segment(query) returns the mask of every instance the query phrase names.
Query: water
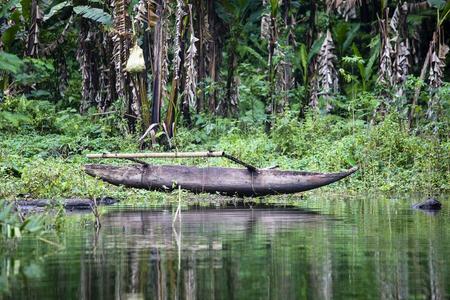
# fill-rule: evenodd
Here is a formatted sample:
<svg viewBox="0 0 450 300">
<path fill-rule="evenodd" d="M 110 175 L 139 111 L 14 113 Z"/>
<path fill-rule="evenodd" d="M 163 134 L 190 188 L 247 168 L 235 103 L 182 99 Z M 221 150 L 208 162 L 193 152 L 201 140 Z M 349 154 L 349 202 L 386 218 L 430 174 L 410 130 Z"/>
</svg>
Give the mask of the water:
<svg viewBox="0 0 450 300">
<path fill-rule="evenodd" d="M 32 239 L 25 240 L 13 251 L 0 253 L 0 299 L 318 299 L 450 299 L 450 200 L 442 197 L 444 209 L 433 215 L 409 209 L 413 199 L 385 199 L 377 197 L 359 198 L 336 198 L 318 197 L 306 201 L 299 200 L 301 208 L 278 207 L 274 208 L 195 208 L 182 212 L 181 222 L 172 223 L 172 211 L 168 209 L 144 210 L 112 210 L 102 217 L 102 228 L 97 234 L 91 226 L 76 226 L 59 235 L 59 240 L 64 246 L 63 250 Z"/>
</svg>

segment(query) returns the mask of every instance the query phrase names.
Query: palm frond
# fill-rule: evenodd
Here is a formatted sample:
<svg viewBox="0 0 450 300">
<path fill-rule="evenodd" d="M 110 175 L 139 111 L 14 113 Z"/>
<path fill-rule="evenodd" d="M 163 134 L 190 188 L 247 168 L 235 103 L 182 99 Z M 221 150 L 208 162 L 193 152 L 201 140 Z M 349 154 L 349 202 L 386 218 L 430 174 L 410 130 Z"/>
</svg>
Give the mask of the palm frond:
<svg viewBox="0 0 450 300">
<path fill-rule="evenodd" d="M 314 82 L 315 86 L 312 91 L 311 98 L 311 106 L 316 107 L 317 105 L 318 92 L 323 95 L 325 99 L 329 99 L 331 95 L 339 90 L 339 85 L 337 73 L 334 65 L 336 61 L 336 56 L 334 53 L 335 48 L 333 40 L 329 29 L 326 34 L 322 45 L 318 54 L 315 66 L 315 70 L 316 76 Z M 327 101 L 325 109 L 328 111 L 332 108 L 331 104 Z"/>
<path fill-rule="evenodd" d="M 44 22 L 56 15 L 65 8 L 67 7 L 71 7 L 73 5 L 72 2 L 73 1 L 68 0 L 57 4 L 51 7 L 50 11 L 43 17 L 43 20 Z"/>
<path fill-rule="evenodd" d="M 153 0 L 141 0 L 136 4 L 134 9 L 136 13 L 135 18 L 136 21 L 143 24 L 147 24 L 147 26 L 153 28 L 156 24 L 158 19 L 158 15 L 156 13 L 156 2 Z"/>
<path fill-rule="evenodd" d="M 174 69 L 174 78 L 178 80 L 179 74 L 179 70 L 181 62 L 180 54 L 181 50 L 180 43 L 182 32 L 182 21 L 184 17 L 185 17 L 187 13 L 185 12 L 184 7 L 185 6 L 183 0 L 177 0 L 176 15 L 176 30 L 174 44 L 174 57 L 173 61 Z"/>
<path fill-rule="evenodd" d="M 378 81 L 382 83 L 391 85 L 393 84 L 392 67 L 393 63 L 392 62 L 393 51 L 389 34 L 388 18 L 379 20 L 380 36 L 381 41 L 380 56 L 379 72 L 378 77 Z"/>
<path fill-rule="evenodd" d="M 30 24 L 28 32 L 28 36 L 27 47 L 26 52 L 27 56 L 37 57 L 39 50 L 39 26 L 43 18 L 43 16 L 38 4 L 38 0 L 32 0 L 31 7 Z"/>
<path fill-rule="evenodd" d="M 349 19 L 353 19 L 357 17 L 356 10 L 357 7 L 361 6 L 361 0 L 326 0 L 327 11 L 328 13 L 335 10 L 347 21 Z"/>
<path fill-rule="evenodd" d="M 106 25 L 108 25 L 112 24 L 112 18 L 110 14 L 106 12 L 102 9 L 88 6 L 75 6 L 73 9 L 74 13 L 83 17 L 84 18 Z"/>
<path fill-rule="evenodd" d="M 193 21 L 192 14 L 192 6 L 190 3 L 188 6 L 190 22 L 189 33 L 190 38 L 189 39 L 189 47 L 186 54 L 186 60 L 185 64 L 186 72 L 185 98 L 185 102 L 187 101 L 192 108 L 196 107 L 196 103 L 195 98 L 197 86 L 197 71 L 195 62 L 195 58 L 197 54 L 197 48 L 195 44 L 198 40 L 194 35 Z"/>
<path fill-rule="evenodd" d="M 113 60 L 115 65 L 116 77 L 116 89 L 119 97 L 126 99 L 130 102 L 129 95 L 127 91 L 130 87 L 125 84 L 128 78 L 128 75 L 125 69 L 131 46 L 131 20 L 128 14 L 128 7 L 131 0 L 115 0 L 112 2 L 113 12 L 113 27 L 114 29 L 112 38 L 113 44 Z"/>
<path fill-rule="evenodd" d="M 0 71 L 5 71 L 14 74 L 18 72 L 22 66 L 23 65 L 23 61 L 18 57 L 14 54 L 5 52 L 4 51 L 0 51 Z"/>
</svg>

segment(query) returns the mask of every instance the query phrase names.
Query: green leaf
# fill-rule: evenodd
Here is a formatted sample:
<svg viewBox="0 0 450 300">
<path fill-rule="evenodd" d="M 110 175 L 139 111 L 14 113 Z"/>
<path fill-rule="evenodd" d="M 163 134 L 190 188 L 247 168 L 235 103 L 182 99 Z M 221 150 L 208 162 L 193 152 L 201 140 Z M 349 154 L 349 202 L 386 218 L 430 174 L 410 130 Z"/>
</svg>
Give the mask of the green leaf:
<svg viewBox="0 0 450 300">
<path fill-rule="evenodd" d="M 365 67 L 365 77 L 367 81 L 370 80 L 371 77 L 374 71 L 373 67 L 379 56 L 379 50 L 381 46 L 380 41 L 380 37 L 378 36 L 372 40 L 371 45 L 373 42 L 373 46 L 371 50 L 371 56 L 368 61 Z"/>
<path fill-rule="evenodd" d="M 6 111 L 1 111 L 0 114 L 0 120 L 3 119 L 14 127 L 18 127 L 23 123 L 31 123 L 32 121 L 31 117 L 28 115 L 21 113 L 14 113 Z"/>
<path fill-rule="evenodd" d="M 21 224 L 20 229 L 22 232 L 26 227 L 30 221 L 30 219 L 27 219 Z"/>
<path fill-rule="evenodd" d="M 72 6 L 72 2 L 70 1 L 64 1 L 58 4 L 57 4 L 50 9 L 49 13 L 44 16 L 43 20 L 44 22 L 46 21 L 62 10 L 63 8 L 67 7 Z"/>
<path fill-rule="evenodd" d="M 112 19 L 110 14 L 101 9 L 88 6 L 77 6 L 73 8 L 73 9 L 75 13 L 83 17 L 91 20 L 97 22 L 101 23 L 105 25 L 109 25 L 112 24 Z"/>
<path fill-rule="evenodd" d="M 0 18 L 4 18 L 3 17 L 8 19 L 10 9 L 18 4 L 20 2 L 17 0 L 9 0 L 11 1 L 7 1 L 3 4 L 1 4 L 0 14 Z"/>
<path fill-rule="evenodd" d="M 348 156 L 348 157 L 345 158 L 345 160 L 350 166 L 354 166 L 357 165 L 357 161 L 353 158 Z"/>
<path fill-rule="evenodd" d="M 342 52 L 346 52 L 345 51 L 352 43 L 354 39 L 358 33 L 360 29 L 360 25 L 359 23 L 351 29 L 347 34 L 346 39 L 343 44 L 342 48 Z"/>
<path fill-rule="evenodd" d="M 13 54 L 5 52 L 0 52 L 0 70 L 15 74 L 19 71 L 23 64 L 23 62 L 20 58 Z"/>
<path fill-rule="evenodd" d="M 308 57 L 308 64 L 314 56 L 319 52 L 322 45 L 325 39 L 326 35 L 324 33 L 321 38 L 317 39 L 313 44 L 309 52 Z"/>
<path fill-rule="evenodd" d="M 1 39 L 3 43 L 3 47 L 5 51 L 9 50 L 13 44 L 16 37 L 17 32 L 20 30 L 21 24 L 21 15 L 19 11 L 20 10 L 16 10 L 6 18 L 14 25 L 9 26 L 1 35 Z"/>
<path fill-rule="evenodd" d="M 31 17 L 30 12 L 31 14 L 32 1 L 30 0 L 22 0 L 20 1 L 22 8 L 22 14 L 26 22 L 29 22 Z"/>
<path fill-rule="evenodd" d="M 342 45 L 345 41 L 347 34 L 350 29 L 350 26 L 348 22 L 347 22 L 342 21 L 335 24 L 337 25 L 333 26 L 333 34 L 337 45 Z"/>
<path fill-rule="evenodd" d="M 364 83 L 367 79 L 365 76 L 365 72 L 364 65 L 362 59 L 360 60 L 362 61 L 358 61 L 357 65 L 360 73 L 362 79 Z M 357 56 L 361 58 L 362 56 L 360 52 L 355 43 L 352 44 L 352 49 L 355 56 Z"/>
<path fill-rule="evenodd" d="M 2 209 L 0 211 L 0 222 L 5 223 L 9 223 L 11 218 L 11 213 L 13 204 L 11 203 L 6 205 L 6 201 L 1 201 L 0 204 Z"/>
<path fill-rule="evenodd" d="M 279 1 L 277 0 L 270 0 L 271 15 L 274 17 L 277 15 L 279 6 Z"/>
<path fill-rule="evenodd" d="M 301 43 L 300 46 L 299 53 L 300 59 L 300 63 L 302 68 L 303 76 L 303 80 L 305 84 L 307 80 L 307 78 L 308 58 L 306 46 L 305 44 Z"/>
<path fill-rule="evenodd" d="M 440 9 L 445 5 L 446 1 L 447 0 L 428 0 L 426 1 L 430 4 L 429 5 L 438 9 Z"/>
<path fill-rule="evenodd" d="M 267 64 L 267 61 L 256 51 L 252 48 L 246 45 L 239 45 L 237 50 L 241 55 L 245 54 L 249 54 L 255 58 L 264 66 Z"/>
<path fill-rule="evenodd" d="M 35 233 L 41 231 L 43 227 L 42 225 L 43 223 L 43 217 L 41 216 L 31 216 L 25 221 L 21 228 L 22 231 L 25 231 L 31 233 Z"/>
</svg>

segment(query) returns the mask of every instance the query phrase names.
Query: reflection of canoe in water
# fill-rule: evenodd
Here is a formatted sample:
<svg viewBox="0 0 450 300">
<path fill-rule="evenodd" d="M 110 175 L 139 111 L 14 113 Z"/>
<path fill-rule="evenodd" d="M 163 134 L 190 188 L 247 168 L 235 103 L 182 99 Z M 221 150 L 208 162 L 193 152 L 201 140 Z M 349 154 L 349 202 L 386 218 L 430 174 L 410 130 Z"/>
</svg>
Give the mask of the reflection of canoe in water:
<svg viewBox="0 0 450 300">
<path fill-rule="evenodd" d="M 331 216 L 321 214 L 315 211 L 293 207 L 292 206 L 282 207 L 254 204 L 254 206 L 237 204 L 237 209 L 233 206 L 217 208 L 207 207 L 196 207 L 181 211 L 182 219 L 182 226 L 186 235 L 199 236 L 201 233 L 222 231 L 227 233 L 234 232 L 248 232 L 250 227 L 258 226 L 268 231 L 274 231 L 287 228 L 311 225 L 313 226 L 322 222 L 336 220 Z M 107 212 L 102 218 L 102 228 L 116 227 L 121 229 L 125 227 L 128 232 L 140 233 L 145 235 L 149 232 L 157 231 L 159 233 L 171 233 L 174 225 L 174 216 L 172 207 L 167 207 L 160 209 L 113 209 Z"/>
<path fill-rule="evenodd" d="M 295 193 L 313 189 L 333 183 L 350 175 L 356 171 L 356 167 L 343 172 L 335 173 L 317 173 L 297 171 L 265 170 L 259 170 L 253 171 L 241 168 L 200 167 L 169 165 L 149 165 L 137 164 L 122 166 L 91 164 L 85 166 L 85 171 L 90 175 L 101 179 L 112 184 L 152 190 L 173 190 L 179 186 L 183 189 L 198 193 L 202 192 L 246 196 L 259 196 Z"/>
</svg>

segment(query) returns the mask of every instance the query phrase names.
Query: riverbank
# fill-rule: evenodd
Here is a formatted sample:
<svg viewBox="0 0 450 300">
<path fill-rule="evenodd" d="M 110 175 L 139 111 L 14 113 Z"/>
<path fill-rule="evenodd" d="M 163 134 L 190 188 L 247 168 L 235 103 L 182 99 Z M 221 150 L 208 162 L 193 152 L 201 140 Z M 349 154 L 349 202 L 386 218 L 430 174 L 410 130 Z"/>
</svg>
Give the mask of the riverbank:
<svg viewBox="0 0 450 300">
<path fill-rule="evenodd" d="M 307 114 L 300 122 L 294 113 L 287 113 L 278 119 L 270 134 L 266 134 L 262 126 L 252 126 L 248 123 L 226 119 L 198 120 L 193 128 L 179 128 L 175 137 L 171 142 L 178 150 L 187 151 L 212 149 L 223 150 L 260 168 L 278 165 L 280 169 L 331 172 L 346 169 L 357 164 L 361 169 L 348 179 L 323 189 L 349 193 L 365 192 L 438 194 L 450 191 L 449 182 L 450 161 L 449 156 L 450 143 L 448 139 L 440 140 L 433 135 L 409 133 L 396 115 L 390 115 L 376 125 L 370 125 L 361 120 L 351 120 L 328 115 Z M 0 121 L 0 199 L 35 198 L 51 199 L 77 197 L 90 198 L 106 196 L 131 203 L 146 201 L 159 204 L 175 199 L 176 195 L 115 187 L 89 177 L 83 171 L 83 165 L 88 163 L 85 154 L 97 152 L 138 152 L 138 136 L 120 133 L 114 117 L 81 116 L 73 111 L 55 112 L 54 108 L 42 101 L 33 101 L 43 106 L 38 111 L 27 108 L 15 113 L 16 121 L 8 123 Z M 157 164 L 175 164 L 233 166 L 232 162 L 222 159 L 151 160 Z M 126 163 L 115 161 L 103 161 L 107 163 Z M 161 146 L 151 151 L 162 151 Z"/>
</svg>

